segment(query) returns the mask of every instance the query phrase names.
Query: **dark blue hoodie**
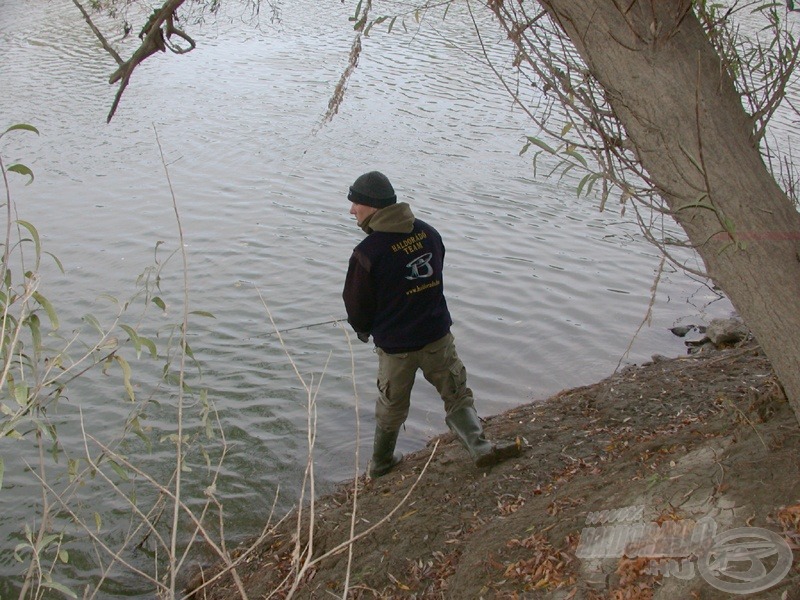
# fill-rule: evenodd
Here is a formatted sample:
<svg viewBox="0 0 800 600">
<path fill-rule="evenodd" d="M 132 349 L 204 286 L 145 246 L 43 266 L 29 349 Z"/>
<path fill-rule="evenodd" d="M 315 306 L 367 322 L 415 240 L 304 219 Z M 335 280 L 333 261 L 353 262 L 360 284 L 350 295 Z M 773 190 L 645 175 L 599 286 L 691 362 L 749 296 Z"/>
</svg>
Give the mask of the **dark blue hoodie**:
<svg viewBox="0 0 800 600">
<path fill-rule="evenodd" d="M 441 338 L 449 332 L 452 322 L 445 299 L 442 273 L 445 249 L 440 235 L 433 227 L 414 217 L 408 203 L 398 203 L 379 210 L 360 225 L 369 234 L 354 250 L 350 260 L 343 295 L 349 322 L 356 332 L 372 334 L 375 345 L 390 354 L 418 349 Z"/>
</svg>

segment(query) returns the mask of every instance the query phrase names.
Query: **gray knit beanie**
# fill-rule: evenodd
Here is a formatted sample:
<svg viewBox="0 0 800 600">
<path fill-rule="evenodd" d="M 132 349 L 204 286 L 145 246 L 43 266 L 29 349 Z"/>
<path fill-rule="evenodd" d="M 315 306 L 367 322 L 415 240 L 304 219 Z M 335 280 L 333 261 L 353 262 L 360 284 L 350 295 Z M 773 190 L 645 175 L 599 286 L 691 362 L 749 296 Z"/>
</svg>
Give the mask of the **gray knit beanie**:
<svg viewBox="0 0 800 600">
<path fill-rule="evenodd" d="M 388 178 L 378 171 L 371 171 L 358 177 L 349 189 L 348 200 L 355 203 L 381 209 L 397 202 L 395 192 Z"/>
</svg>

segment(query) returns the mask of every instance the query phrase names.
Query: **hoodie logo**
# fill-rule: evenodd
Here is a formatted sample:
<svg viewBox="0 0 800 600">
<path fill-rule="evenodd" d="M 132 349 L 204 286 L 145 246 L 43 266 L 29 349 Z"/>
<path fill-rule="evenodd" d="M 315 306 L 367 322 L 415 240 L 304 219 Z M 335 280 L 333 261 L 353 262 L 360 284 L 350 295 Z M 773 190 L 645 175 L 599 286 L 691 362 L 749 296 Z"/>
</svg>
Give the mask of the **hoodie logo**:
<svg viewBox="0 0 800 600">
<path fill-rule="evenodd" d="M 406 279 L 411 280 L 426 278 L 433 276 L 433 268 L 430 264 L 433 254 L 431 253 L 427 253 L 410 262 L 405 266 L 410 269 L 410 275 L 406 275 Z"/>
</svg>

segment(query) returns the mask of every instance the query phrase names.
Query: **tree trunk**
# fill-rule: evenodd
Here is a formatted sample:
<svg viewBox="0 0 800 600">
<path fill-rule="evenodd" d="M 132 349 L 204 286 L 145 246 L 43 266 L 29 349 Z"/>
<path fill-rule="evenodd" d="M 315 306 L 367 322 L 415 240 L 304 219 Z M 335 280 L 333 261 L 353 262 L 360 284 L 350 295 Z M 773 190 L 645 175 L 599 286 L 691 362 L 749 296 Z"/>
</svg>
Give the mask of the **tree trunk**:
<svg viewBox="0 0 800 600">
<path fill-rule="evenodd" d="M 727 72 L 693 12 L 689 0 L 629 0 L 621 4 L 613 0 L 539 0 L 566 32 L 601 85 L 633 144 L 642 164 L 704 262 L 709 275 L 727 296 L 756 337 L 781 382 L 799 421 L 800 417 L 800 215 L 768 171 L 752 135 L 753 125 Z"/>
</svg>

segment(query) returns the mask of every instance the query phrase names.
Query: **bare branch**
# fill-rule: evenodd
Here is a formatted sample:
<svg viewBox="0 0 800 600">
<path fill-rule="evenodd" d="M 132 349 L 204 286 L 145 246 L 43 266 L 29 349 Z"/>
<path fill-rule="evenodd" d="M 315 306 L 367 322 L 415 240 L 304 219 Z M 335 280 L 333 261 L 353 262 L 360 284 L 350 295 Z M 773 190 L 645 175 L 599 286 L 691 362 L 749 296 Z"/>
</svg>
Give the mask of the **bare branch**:
<svg viewBox="0 0 800 600">
<path fill-rule="evenodd" d="M 157 52 L 164 52 L 168 47 L 175 53 L 186 53 L 195 47 L 195 41 L 185 33 L 174 26 L 174 22 L 177 18 L 175 13 L 186 0 L 167 0 L 160 9 L 155 10 L 146 24 L 142 29 L 139 36 L 142 41 L 141 45 L 127 61 L 121 62 L 119 68 L 110 76 L 109 83 L 113 84 L 119 81 L 120 85 L 107 118 L 107 123 L 111 120 L 116 111 L 124 91 L 129 83 L 132 73 L 139 64 Z M 167 43 L 172 34 L 177 35 L 190 43 L 190 47 L 186 49 L 179 49 Z"/>
<path fill-rule="evenodd" d="M 118 65 L 123 65 L 123 60 L 109 43 L 97 27 L 95 26 L 88 13 L 80 3 L 78 0 L 73 0 L 73 2 L 80 11 L 92 31 L 101 43 L 103 48 L 114 58 Z"/>
</svg>

